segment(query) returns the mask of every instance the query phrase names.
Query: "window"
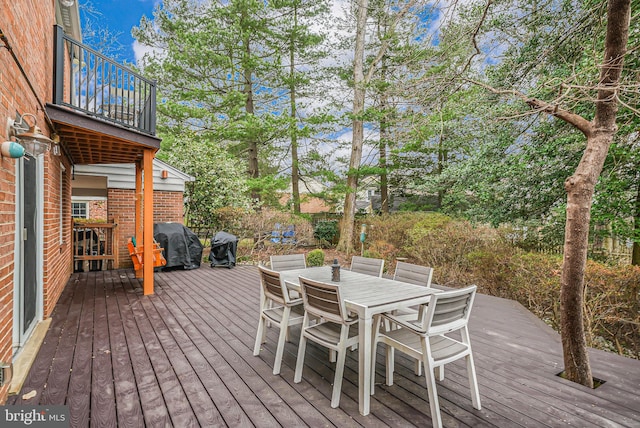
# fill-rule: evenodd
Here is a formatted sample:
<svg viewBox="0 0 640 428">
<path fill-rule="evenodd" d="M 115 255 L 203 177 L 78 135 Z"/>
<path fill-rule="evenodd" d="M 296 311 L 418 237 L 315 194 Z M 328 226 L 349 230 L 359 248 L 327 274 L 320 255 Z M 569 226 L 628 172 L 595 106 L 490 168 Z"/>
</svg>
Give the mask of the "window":
<svg viewBox="0 0 640 428">
<path fill-rule="evenodd" d="M 71 214 L 73 219 L 80 218 L 84 219 L 88 218 L 88 203 L 86 202 L 72 202 L 72 212 Z"/>
</svg>

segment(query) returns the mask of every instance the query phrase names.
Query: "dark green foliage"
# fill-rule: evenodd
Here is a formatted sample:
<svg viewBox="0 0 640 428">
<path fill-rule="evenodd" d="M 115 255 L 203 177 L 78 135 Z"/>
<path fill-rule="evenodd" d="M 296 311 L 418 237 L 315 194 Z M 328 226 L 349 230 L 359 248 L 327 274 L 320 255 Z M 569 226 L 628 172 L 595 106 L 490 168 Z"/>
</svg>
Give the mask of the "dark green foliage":
<svg viewBox="0 0 640 428">
<path fill-rule="evenodd" d="M 336 244 L 339 234 L 339 226 L 337 221 L 329 220 L 323 220 L 317 222 L 314 227 L 314 238 L 316 239 L 323 245 Z"/>
</svg>

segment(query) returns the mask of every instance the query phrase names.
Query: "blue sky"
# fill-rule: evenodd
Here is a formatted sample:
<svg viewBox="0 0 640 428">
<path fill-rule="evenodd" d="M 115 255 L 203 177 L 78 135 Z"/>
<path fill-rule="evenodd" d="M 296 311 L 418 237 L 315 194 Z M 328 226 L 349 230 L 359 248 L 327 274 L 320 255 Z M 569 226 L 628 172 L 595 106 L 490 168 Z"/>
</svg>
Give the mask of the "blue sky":
<svg viewBox="0 0 640 428">
<path fill-rule="evenodd" d="M 139 25 L 141 17 L 145 15 L 151 19 L 154 6 L 160 0 L 80 0 L 80 5 L 91 3 L 94 9 L 102 14 L 98 17 L 93 17 L 93 21 L 98 21 L 97 24 L 108 28 L 115 33 L 121 33 L 119 37 L 119 41 L 124 47 L 123 57 L 130 62 L 135 62 L 135 56 L 133 46 L 134 40 L 131 35 L 131 31 L 132 27 Z M 82 7 L 81 8 L 81 21 L 84 25 L 85 19 Z"/>
</svg>

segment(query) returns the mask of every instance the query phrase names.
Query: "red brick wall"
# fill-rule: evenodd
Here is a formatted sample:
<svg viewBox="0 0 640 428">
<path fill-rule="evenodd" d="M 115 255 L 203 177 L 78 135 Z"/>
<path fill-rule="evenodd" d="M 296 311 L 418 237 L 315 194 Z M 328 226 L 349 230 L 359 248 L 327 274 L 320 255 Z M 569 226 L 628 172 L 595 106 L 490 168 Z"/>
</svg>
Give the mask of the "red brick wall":
<svg viewBox="0 0 640 428">
<path fill-rule="evenodd" d="M 134 226 L 135 216 L 135 190 L 108 189 L 108 217 L 109 221 L 115 221 L 118 225 L 119 246 L 118 251 L 119 263 L 118 267 L 127 268 L 133 266 L 128 252 L 126 244 L 129 237 L 135 236 L 135 230 Z M 183 192 L 154 191 L 154 222 L 176 222 L 183 223 Z"/>
<path fill-rule="evenodd" d="M 300 197 L 301 198 L 300 209 L 301 213 L 313 214 L 316 213 L 330 212 L 331 208 L 324 200 L 319 198 L 310 196 L 307 194 L 301 194 Z M 292 194 L 283 194 L 279 201 L 281 205 L 285 205 L 289 203 L 292 199 Z"/>
<path fill-rule="evenodd" d="M 45 103 L 50 100 L 52 89 L 53 26 L 55 22 L 54 0 L 0 0 L 0 27 L 34 88 L 37 96 L 30 89 L 27 81 L 20 71 L 8 49 L 0 48 L 0 141 L 5 141 L 4 128 L 7 118 L 15 118 L 17 113 L 31 113 L 36 115 L 38 125 L 46 135 L 50 133 L 38 101 Z M 12 361 L 13 294 L 15 218 L 15 170 L 16 160 L 0 158 L 0 361 Z M 68 280 L 71 265 L 70 254 L 60 242 L 59 215 L 60 178 L 59 174 L 51 179 L 46 174 L 59 172 L 59 160 L 51 160 L 50 155 L 45 155 L 44 165 L 45 177 L 43 193 L 45 205 L 42 215 L 45 223 L 44 250 L 44 263 L 45 317 L 50 314 L 50 309 L 59 297 L 59 292 Z M 0 387 L 0 405 L 6 401 L 8 387 Z M 70 239 L 70 228 L 64 229 Z M 70 201 L 70 186 L 67 187 Z"/>
<path fill-rule="evenodd" d="M 0 158 L 0 361 L 4 362 L 11 361 L 12 353 L 13 288 L 14 256 L 15 210 L 15 159 Z M 8 388 L 3 386 L 0 390 L 0 405 L 5 402 Z M 4 67 L 0 63 L 0 79 Z M 0 60 L 4 57 L 0 48 Z"/>
<path fill-rule="evenodd" d="M 107 200 L 91 200 L 88 205 L 88 214 L 90 219 L 99 220 L 107 220 Z"/>
<path fill-rule="evenodd" d="M 70 211 L 71 205 L 71 191 L 70 166 L 63 157 L 54 157 L 49 155 L 49 161 L 45 163 L 44 179 L 44 236 L 43 246 L 45 263 L 43 267 L 44 283 L 44 318 L 48 318 L 51 314 L 72 272 L 72 254 L 71 215 Z"/>
</svg>

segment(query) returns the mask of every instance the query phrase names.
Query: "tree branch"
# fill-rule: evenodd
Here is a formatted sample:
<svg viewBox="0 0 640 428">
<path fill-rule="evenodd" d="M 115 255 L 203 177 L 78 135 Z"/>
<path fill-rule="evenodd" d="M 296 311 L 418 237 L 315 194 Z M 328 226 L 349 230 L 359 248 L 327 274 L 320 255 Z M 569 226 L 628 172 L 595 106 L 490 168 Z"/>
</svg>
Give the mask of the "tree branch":
<svg viewBox="0 0 640 428">
<path fill-rule="evenodd" d="M 544 112 L 560 119 L 574 126 L 582 132 L 587 138 L 593 133 L 594 127 L 592 123 L 581 116 L 566 110 L 562 109 L 556 104 L 550 103 L 534 98 L 532 98 L 516 90 L 504 90 L 495 88 L 482 82 L 471 79 L 465 79 L 469 82 L 479 86 L 493 93 L 500 95 L 506 95 L 517 98 L 524 102 L 536 112 Z"/>
<path fill-rule="evenodd" d="M 483 12 L 483 14 L 474 31 L 471 38 L 475 51 L 468 59 L 467 62 L 460 73 L 457 73 L 460 75 L 469 68 L 474 57 L 481 54 L 481 50 L 479 48 L 478 43 L 476 39 L 483 24 L 487 17 L 489 9 L 492 3 L 492 0 L 488 0 Z"/>
<path fill-rule="evenodd" d="M 378 64 L 386 53 L 388 49 L 389 45 L 389 37 L 387 37 L 382 43 L 380 48 L 375 58 L 371 63 L 370 67 L 368 71 L 365 79 L 365 83 L 369 83 L 371 80 L 376 69 Z M 411 0 L 405 4 L 401 11 L 396 14 L 392 23 L 391 24 L 388 32 L 392 33 L 395 32 L 395 28 L 400 20 L 405 16 L 410 9 L 418 0 Z"/>
</svg>

